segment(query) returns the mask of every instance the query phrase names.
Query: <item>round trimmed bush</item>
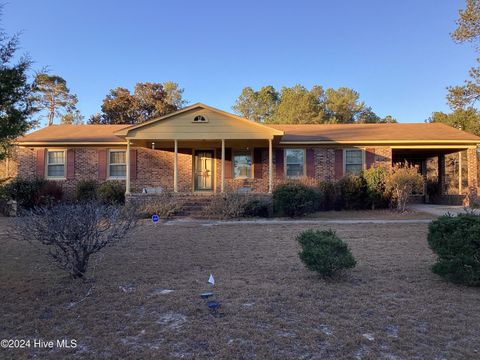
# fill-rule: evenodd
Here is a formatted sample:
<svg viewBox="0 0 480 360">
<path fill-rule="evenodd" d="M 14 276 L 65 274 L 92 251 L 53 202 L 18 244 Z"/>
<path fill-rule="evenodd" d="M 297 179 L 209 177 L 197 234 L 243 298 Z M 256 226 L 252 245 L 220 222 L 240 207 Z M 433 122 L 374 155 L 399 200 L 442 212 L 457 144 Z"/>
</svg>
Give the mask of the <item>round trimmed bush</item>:
<svg viewBox="0 0 480 360">
<path fill-rule="evenodd" d="M 97 195 L 98 199 L 104 203 L 113 205 L 118 204 L 125 204 L 125 186 L 117 181 L 107 181 L 98 186 L 97 191 Z"/>
<path fill-rule="evenodd" d="M 389 206 L 390 201 L 390 197 L 386 189 L 386 183 L 387 169 L 383 167 L 377 167 L 373 166 L 362 172 L 362 176 L 365 180 L 366 184 L 366 192 L 372 209 L 385 208 Z"/>
<path fill-rule="evenodd" d="M 370 207 L 370 202 L 368 198 L 367 191 L 367 184 L 365 180 L 362 176 L 347 175 L 340 179 L 337 183 L 337 190 L 342 202 L 341 207 L 350 210 L 358 210 L 368 208 Z"/>
<path fill-rule="evenodd" d="M 298 217 L 315 211 L 316 198 L 319 194 L 313 188 L 299 183 L 291 182 L 293 183 L 287 183 L 277 186 L 273 193 L 273 197 L 274 209 L 279 215 L 283 215 L 291 217 Z"/>
<path fill-rule="evenodd" d="M 257 199 L 252 199 L 245 204 L 244 211 L 244 216 L 247 217 L 269 217 L 270 213 L 271 203 L 265 200 Z"/>
<path fill-rule="evenodd" d="M 79 181 L 76 187 L 76 200 L 79 201 L 93 201 L 97 199 L 97 191 L 98 185 L 97 181 L 93 180 L 82 180 L 80 181 Z"/>
<path fill-rule="evenodd" d="M 299 235 L 297 239 L 302 249 L 299 255 L 301 260 L 309 270 L 314 271 L 324 277 L 331 277 L 340 270 L 355 267 L 356 262 L 347 244 L 338 237 L 334 231 L 330 230 L 323 231 L 315 230 L 306 230 Z"/>
<path fill-rule="evenodd" d="M 462 284 L 469 286 L 480 286 L 480 216 L 469 213 L 465 214 L 461 214 L 456 217 L 450 216 L 442 216 L 430 223 L 428 237 L 428 244 L 437 256 L 437 262 L 432 266 L 432 271 L 437 274 L 452 282 Z"/>
</svg>

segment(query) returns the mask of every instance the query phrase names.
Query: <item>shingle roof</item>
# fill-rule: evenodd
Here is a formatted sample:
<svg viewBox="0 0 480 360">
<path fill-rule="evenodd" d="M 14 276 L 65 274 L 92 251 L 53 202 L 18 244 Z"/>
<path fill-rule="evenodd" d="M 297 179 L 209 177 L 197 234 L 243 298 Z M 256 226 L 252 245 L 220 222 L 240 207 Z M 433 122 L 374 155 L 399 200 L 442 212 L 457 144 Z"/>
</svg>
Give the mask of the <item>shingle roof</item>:
<svg viewBox="0 0 480 360">
<path fill-rule="evenodd" d="M 320 142 L 379 141 L 438 141 L 442 140 L 453 141 L 469 141 L 480 143 L 480 137 L 471 134 L 440 123 L 404 123 L 402 124 L 334 124 L 304 125 L 268 125 L 276 129 L 284 131 L 285 135 L 282 138 L 281 142 L 307 142 L 311 141 Z"/>
<path fill-rule="evenodd" d="M 126 140 L 114 135 L 114 132 L 129 126 L 130 125 L 52 125 L 33 132 L 17 139 L 18 142 L 56 142 L 60 143 L 77 142 L 123 142 Z"/>
<path fill-rule="evenodd" d="M 298 142 L 316 142 L 320 143 L 341 142 L 394 142 L 398 141 L 427 142 L 440 141 L 464 143 L 468 142 L 473 144 L 480 143 L 480 137 L 471 134 L 440 123 L 411 123 L 407 124 L 332 124 L 310 125 L 267 125 L 273 128 L 284 131 L 285 135 L 281 139 L 281 143 Z M 122 138 L 114 135 L 115 132 L 127 127 L 129 125 L 53 125 L 33 132 L 18 139 L 19 143 L 86 143 L 125 142 Z"/>
</svg>

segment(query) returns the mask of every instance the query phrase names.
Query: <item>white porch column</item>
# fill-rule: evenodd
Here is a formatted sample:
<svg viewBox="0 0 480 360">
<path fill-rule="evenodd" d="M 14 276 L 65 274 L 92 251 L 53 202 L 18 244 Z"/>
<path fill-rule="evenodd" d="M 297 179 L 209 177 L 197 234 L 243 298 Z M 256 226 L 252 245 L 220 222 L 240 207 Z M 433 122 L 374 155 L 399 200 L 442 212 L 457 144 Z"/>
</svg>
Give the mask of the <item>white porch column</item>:
<svg viewBox="0 0 480 360">
<path fill-rule="evenodd" d="M 221 158 L 221 193 L 225 192 L 224 191 L 225 172 L 225 141 L 226 140 L 222 139 Z"/>
<path fill-rule="evenodd" d="M 174 142 L 174 192 L 178 192 L 178 140 L 175 139 Z"/>
<path fill-rule="evenodd" d="M 125 195 L 129 195 L 130 193 L 130 142 L 127 138 L 127 142 L 126 161 L 126 188 Z"/>
<path fill-rule="evenodd" d="M 273 187 L 273 161 L 272 152 L 273 154 L 272 145 L 272 139 L 269 139 L 269 177 L 268 182 L 269 180 L 268 187 L 268 192 L 271 193 L 272 193 Z"/>
</svg>

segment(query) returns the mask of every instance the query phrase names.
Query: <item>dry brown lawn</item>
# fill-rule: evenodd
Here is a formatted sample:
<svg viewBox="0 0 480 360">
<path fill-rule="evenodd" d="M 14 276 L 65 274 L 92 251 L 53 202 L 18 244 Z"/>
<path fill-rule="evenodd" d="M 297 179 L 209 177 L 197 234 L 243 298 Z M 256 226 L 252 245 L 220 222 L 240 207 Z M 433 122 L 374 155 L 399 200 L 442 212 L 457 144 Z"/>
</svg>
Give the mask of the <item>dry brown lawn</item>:
<svg viewBox="0 0 480 360">
<path fill-rule="evenodd" d="M 296 224 L 268 225 L 240 224 L 212 226 L 192 225 L 143 225 L 118 246 L 108 249 L 90 274 L 95 279 L 87 282 L 71 281 L 47 261 L 39 248 L 12 240 L 6 233 L 8 219 L 0 219 L 0 293 L 1 309 L 0 338 L 33 339 L 77 339 L 78 345 L 75 350 L 53 349 L 0 350 L 0 359 L 13 359 L 101 359 L 105 358 L 150 359 L 348 359 L 456 359 L 480 357 L 480 290 L 446 283 L 429 270 L 434 258 L 426 243 L 427 224 L 350 224 L 319 226 Z M 295 236 L 306 228 L 332 228 L 348 242 L 358 262 L 358 266 L 334 281 L 325 281 L 306 270 L 298 258 Z M 212 289 L 221 303 L 221 316 L 213 316 L 198 294 Z M 209 273 L 214 273 L 217 284 L 212 288 L 206 283 Z M 165 289 L 175 290 L 169 294 L 160 293 Z"/>
</svg>

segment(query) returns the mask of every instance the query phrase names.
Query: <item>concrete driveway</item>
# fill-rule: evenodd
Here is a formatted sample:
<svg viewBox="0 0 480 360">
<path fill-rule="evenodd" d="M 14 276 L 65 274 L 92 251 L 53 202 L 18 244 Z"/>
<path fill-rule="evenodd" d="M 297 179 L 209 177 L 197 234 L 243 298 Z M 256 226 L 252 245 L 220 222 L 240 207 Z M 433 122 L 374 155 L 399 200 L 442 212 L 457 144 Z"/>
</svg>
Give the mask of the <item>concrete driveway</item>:
<svg viewBox="0 0 480 360">
<path fill-rule="evenodd" d="M 457 215 L 465 212 L 465 208 L 462 206 L 443 205 L 421 204 L 410 204 L 408 208 L 415 211 L 427 213 L 437 216 L 441 216 L 449 213 L 453 215 Z M 478 209 L 476 212 L 478 213 Z"/>
</svg>

